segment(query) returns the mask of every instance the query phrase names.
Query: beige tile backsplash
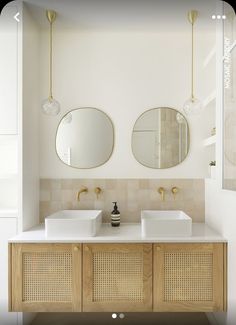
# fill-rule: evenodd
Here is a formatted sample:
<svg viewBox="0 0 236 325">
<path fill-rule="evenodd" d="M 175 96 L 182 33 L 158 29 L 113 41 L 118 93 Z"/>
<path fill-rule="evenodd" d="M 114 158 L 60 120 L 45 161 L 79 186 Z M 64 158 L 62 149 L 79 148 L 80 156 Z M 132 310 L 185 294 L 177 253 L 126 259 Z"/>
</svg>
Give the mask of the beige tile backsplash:
<svg viewBox="0 0 236 325">
<path fill-rule="evenodd" d="M 110 213 L 113 207 L 112 201 L 117 201 L 119 209 L 121 213 L 121 222 L 140 222 L 140 211 L 144 209 L 182 210 L 192 217 L 193 222 L 204 222 L 205 216 L 205 187 L 203 179 L 92 179 L 41 179 L 40 184 L 40 221 L 43 222 L 45 217 L 56 211 L 64 209 L 99 209 L 103 210 L 103 222 L 110 222 Z M 79 202 L 77 200 L 77 194 L 83 185 L 88 187 L 88 193 L 82 193 Z M 160 187 L 164 187 L 166 191 L 165 196 L 165 202 L 161 201 L 160 194 L 156 191 Z M 172 186 L 177 186 L 180 190 L 175 199 L 171 191 Z M 94 190 L 98 186 L 103 190 L 98 199 L 97 198 Z"/>
</svg>

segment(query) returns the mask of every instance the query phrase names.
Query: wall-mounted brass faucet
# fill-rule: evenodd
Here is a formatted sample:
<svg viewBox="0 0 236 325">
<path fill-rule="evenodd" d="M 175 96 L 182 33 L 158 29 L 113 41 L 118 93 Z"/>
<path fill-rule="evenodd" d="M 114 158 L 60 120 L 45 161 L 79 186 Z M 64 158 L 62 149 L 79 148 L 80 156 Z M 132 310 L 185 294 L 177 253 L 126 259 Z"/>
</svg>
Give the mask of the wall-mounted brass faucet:
<svg viewBox="0 0 236 325">
<path fill-rule="evenodd" d="M 79 190 L 77 196 L 77 200 L 80 201 L 80 194 L 84 192 L 85 193 L 89 192 L 88 191 L 88 188 L 84 186 L 80 189 L 82 190 Z"/>
<path fill-rule="evenodd" d="M 179 188 L 175 186 L 176 187 L 172 187 L 171 191 L 174 196 L 174 200 L 176 198 L 176 194 L 179 192 Z"/>
<path fill-rule="evenodd" d="M 99 195 L 102 191 L 103 190 L 99 187 L 96 187 L 94 190 L 94 191 L 98 200 L 99 197 Z"/>
<path fill-rule="evenodd" d="M 165 189 L 163 187 L 159 187 L 158 192 L 161 196 L 161 200 L 164 201 L 165 199 Z"/>
</svg>

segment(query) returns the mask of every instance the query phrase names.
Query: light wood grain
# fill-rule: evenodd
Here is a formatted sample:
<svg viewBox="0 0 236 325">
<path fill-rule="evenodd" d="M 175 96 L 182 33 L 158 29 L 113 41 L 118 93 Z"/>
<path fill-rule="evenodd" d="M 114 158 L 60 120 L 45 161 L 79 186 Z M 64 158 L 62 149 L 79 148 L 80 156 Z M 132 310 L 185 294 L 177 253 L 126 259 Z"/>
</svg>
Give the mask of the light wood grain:
<svg viewBox="0 0 236 325">
<path fill-rule="evenodd" d="M 153 311 L 169 312 L 178 311 L 201 311 L 205 312 L 216 311 L 223 311 L 224 285 L 224 276 L 223 272 L 224 266 L 223 244 L 215 244 L 212 243 L 208 244 L 154 244 L 153 255 L 154 253 L 153 278 L 154 282 L 153 287 L 154 302 Z M 174 302 L 165 298 L 165 277 L 168 271 L 168 276 L 177 277 L 177 274 L 185 274 L 185 270 L 189 275 L 198 276 L 197 272 L 207 272 L 206 277 L 207 275 L 210 280 L 212 276 L 212 287 L 208 288 L 212 291 L 212 300 L 208 299 L 211 295 L 204 287 L 198 288 L 195 287 L 191 288 L 191 280 L 188 284 L 188 288 L 185 290 L 190 290 L 190 296 L 194 294 L 194 290 L 196 290 L 196 299 L 184 300 L 182 295 L 177 296 L 180 289 L 181 291 L 181 279 L 174 280 L 173 283 L 177 283 L 178 287 L 178 291 L 174 286 L 172 290 L 176 290 L 177 297 Z M 205 268 L 195 264 L 191 265 L 191 262 L 194 258 L 189 261 L 184 261 L 184 256 L 188 257 L 189 251 L 191 255 L 195 253 L 201 257 L 201 254 L 207 253 L 207 257 L 209 260 L 209 265 Z M 170 264 L 174 271 L 167 269 L 168 265 L 164 257 L 169 256 L 173 257 L 173 265 Z M 183 252 L 182 258 L 178 260 L 178 253 Z M 178 269 L 174 273 L 175 263 L 176 263 Z M 199 301 L 201 296 L 207 298 Z M 212 256 L 212 266 L 210 270 L 211 260 L 211 254 Z M 197 282 L 193 278 L 193 282 L 196 286 Z M 209 287 L 211 284 L 211 280 L 208 281 Z M 173 255 L 165 255 L 165 253 L 169 253 Z M 186 264 L 188 269 L 187 272 L 186 270 Z"/>
<path fill-rule="evenodd" d="M 12 311 L 41 312 L 48 311 L 59 312 L 63 312 L 81 311 L 81 244 L 76 245 L 70 244 L 12 244 L 12 284 L 11 288 L 12 304 Z M 45 285 L 45 302 L 43 298 L 34 300 L 24 299 L 23 289 L 27 285 L 24 283 L 25 275 L 25 270 L 23 264 L 24 254 L 28 255 L 29 261 L 27 262 L 31 264 L 34 271 L 29 277 L 28 281 L 33 281 L 31 287 L 33 289 L 37 281 L 37 276 L 34 277 L 34 273 L 39 274 L 36 272 L 42 272 L 41 268 L 45 269 L 45 283 L 50 283 L 49 278 L 54 280 L 54 276 L 58 278 L 60 286 L 60 276 L 63 276 L 62 281 L 64 281 L 67 286 L 68 293 L 71 297 L 70 301 L 53 301 L 54 297 L 54 293 L 49 291 L 47 285 Z M 43 256 L 47 257 L 48 256 L 53 259 L 54 253 L 61 254 L 62 259 L 56 260 L 49 266 L 47 264 L 49 259 L 45 259 L 45 264 L 43 258 L 38 262 L 41 269 L 37 269 L 37 262 L 35 265 L 35 260 L 30 261 L 31 256 L 38 253 L 43 253 Z M 71 287 L 65 281 L 66 271 L 63 267 L 63 254 L 69 254 L 72 258 L 72 264 L 69 269 L 72 269 L 72 274 L 67 274 L 71 279 Z M 42 281 L 44 274 L 42 274 L 40 280 L 40 285 L 43 286 Z M 54 263 L 59 263 L 58 268 Z M 46 297 L 49 292 L 50 296 Z"/>
<path fill-rule="evenodd" d="M 223 309 L 226 313 L 227 309 L 227 302 L 228 286 L 227 276 L 228 266 L 228 247 L 227 243 L 224 243 L 224 277 L 223 281 L 224 293 L 224 304 Z"/>
<path fill-rule="evenodd" d="M 76 244 L 15 244 L 9 244 L 9 311 L 39 312 L 71 312 L 82 311 L 117 312 L 121 311 L 128 312 L 147 312 L 154 311 L 169 312 L 192 311 L 201 312 L 222 311 L 227 309 L 227 244 L 219 243 L 169 244 Z M 65 252 L 70 253 L 71 261 L 71 301 L 24 301 L 23 296 L 24 277 L 23 256 L 28 253 L 32 254 L 44 252 L 50 254 L 54 252 Z M 190 301 L 181 299 L 174 301 L 165 301 L 164 296 L 165 272 L 169 271 L 169 278 L 176 277 L 177 272 L 185 272 L 185 268 L 181 266 L 181 262 L 189 268 L 189 273 L 193 269 L 193 276 L 197 274 L 194 268 L 199 267 L 198 262 L 192 265 L 191 258 L 187 265 L 184 256 L 190 256 L 195 253 L 205 256 L 207 265 L 199 270 L 207 273 L 207 277 L 212 276 L 212 299 L 207 301 Z M 96 290 L 103 292 L 102 282 L 96 283 L 102 287 L 94 289 L 95 266 L 100 264 L 100 259 L 103 267 L 100 281 L 106 280 L 106 267 L 104 270 L 103 258 L 105 259 L 107 268 L 111 267 L 108 274 L 115 287 L 109 287 L 113 293 L 111 301 L 97 299 Z M 183 252 L 177 264 L 180 269 L 175 270 L 171 263 L 171 269 L 167 271 L 168 264 L 165 264 L 164 256 L 170 256 Z M 137 281 L 137 287 L 142 288 L 142 292 L 138 291 L 138 296 L 130 297 L 128 285 Z M 127 282 L 127 296 L 122 300 L 119 295 L 116 301 L 116 294 L 124 291 Z M 112 272 L 118 272 L 120 283 L 115 276 L 113 280 Z M 58 270 L 51 269 L 53 277 L 53 270 L 58 275 L 61 265 Z M 188 289 L 194 293 L 194 287 Z M 119 262 L 127 264 L 119 266 Z M 209 257 L 212 256 L 212 265 Z M 179 284 L 177 278 L 175 283 Z M 97 257 L 99 261 L 95 263 Z M 61 274 L 65 274 L 63 269 Z"/>
<path fill-rule="evenodd" d="M 152 311 L 152 244 L 86 244 L 83 248 L 83 311 L 98 311 L 102 312 L 109 311 Z M 95 253 L 103 253 L 104 258 L 111 253 L 126 253 L 128 258 L 131 253 L 142 253 L 142 267 L 143 275 L 142 279 L 138 279 L 142 282 L 143 293 L 142 291 L 143 301 L 135 301 L 130 298 L 128 298 L 121 300 L 113 296 L 112 301 L 107 300 L 101 301 L 95 301 L 93 294 L 94 292 L 94 263 L 93 259 Z M 114 280 L 114 292 L 120 292 L 120 283 L 117 284 Z M 114 270 L 114 279 L 117 271 L 119 272 L 118 268 Z M 122 277 L 128 276 L 129 278 L 130 274 L 122 274 Z M 141 285 L 139 281 L 137 285 Z M 107 267 L 110 267 L 108 262 Z M 134 266 L 130 265 L 131 269 Z M 127 265 L 128 269 L 129 265 Z"/>
<path fill-rule="evenodd" d="M 22 258 L 21 251 L 22 245 L 20 244 L 12 244 L 12 287 L 11 285 L 12 291 L 12 311 L 22 311 Z"/>
<path fill-rule="evenodd" d="M 80 244 L 75 244 L 77 245 L 72 245 L 72 294 L 73 299 L 72 300 L 72 310 L 75 311 L 81 311 L 82 309 L 82 245 Z"/>
<path fill-rule="evenodd" d="M 12 311 L 12 245 L 10 244 L 8 244 L 8 310 L 11 311 Z"/>
</svg>

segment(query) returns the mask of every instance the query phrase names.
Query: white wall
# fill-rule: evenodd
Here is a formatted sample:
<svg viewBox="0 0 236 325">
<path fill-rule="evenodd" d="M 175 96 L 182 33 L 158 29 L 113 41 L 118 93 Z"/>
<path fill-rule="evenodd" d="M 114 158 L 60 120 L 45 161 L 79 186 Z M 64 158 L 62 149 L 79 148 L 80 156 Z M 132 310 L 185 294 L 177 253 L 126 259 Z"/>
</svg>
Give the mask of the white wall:
<svg viewBox="0 0 236 325">
<path fill-rule="evenodd" d="M 54 29 L 54 96 L 61 104 L 61 114 L 53 118 L 40 114 L 40 178 L 181 178 L 204 178 L 208 172 L 209 155 L 202 145 L 202 140 L 210 134 L 209 124 L 203 113 L 202 117 L 189 119 L 191 143 L 189 155 L 183 163 L 173 168 L 162 170 L 149 169 L 139 164 L 132 155 L 131 144 L 131 135 L 134 124 L 139 115 L 148 109 L 163 106 L 173 107 L 181 110 L 184 102 L 190 95 L 190 82 L 191 34 L 189 29 L 176 33 L 167 33 L 163 27 L 161 31 L 156 33 L 146 32 L 142 33 L 134 32 L 81 32 L 77 30 L 71 30 L 57 31 L 55 22 Z M 84 170 L 73 169 L 60 162 L 55 152 L 55 136 L 57 125 L 64 114 L 70 110 L 78 107 L 95 107 L 103 110 L 113 121 L 115 128 L 115 145 L 113 155 L 105 165 L 94 169 Z M 196 37 L 197 48 L 196 77 L 196 93 L 198 97 L 203 99 L 215 88 L 214 75 L 203 69 L 203 61 L 215 39 L 215 35 L 208 35 L 203 29 Z M 41 36 L 40 69 L 41 74 L 40 83 L 40 90 L 41 99 L 47 98 L 48 92 L 48 31 L 43 31 Z"/>
<path fill-rule="evenodd" d="M 17 124 L 17 62 L 18 64 L 17 55 L 18 30 L 17 22 L 11 18 L 19 11 L 15 2 L 5 6 L 0 16 L 0 107 L 0 196 L 0 278 L 0 324 L 9 325 L 14 325 L 18 324 L 18 313 L 8 313 L 8 241 L 9 237 L 15 236 L 17 232 L 18 216 L 18 176 L 17 174 L 18 170 L 17 147 L 18 149 Z"/>
<path fill-rule="evenodd" d="M 21 129 L 22 127 L 22 166 L 23 170 L 22 181 L 23 186 L 22 209 L 22 230 L 26 230 L 34 225 L 38 224 L 39 212 L 39 155 L 38 151 L 39 145 L 39 128 L 38 124 L 39 116 L 39 68 L 38 64 L 39 60 L 39 31 L 26 6 L 24 4 L 23 11 L 23 86 L 22 119 Z"/>
<path fill-rule="evenodd" d="M 0 86 L 1 84 L 0 91 L 0 134 L 17 134 L 17 118 L 16 120 L 17 112 L 17 80 L 16 76 L 17 66 L 17 23 L 12 17 L 16 14 L 17 10 L 16 4 L 14 2 L 9 6 L 5 6 L 2 11 L 0 19 L 0 51 L 1 55 L 0 66 Z"/>
</svg>

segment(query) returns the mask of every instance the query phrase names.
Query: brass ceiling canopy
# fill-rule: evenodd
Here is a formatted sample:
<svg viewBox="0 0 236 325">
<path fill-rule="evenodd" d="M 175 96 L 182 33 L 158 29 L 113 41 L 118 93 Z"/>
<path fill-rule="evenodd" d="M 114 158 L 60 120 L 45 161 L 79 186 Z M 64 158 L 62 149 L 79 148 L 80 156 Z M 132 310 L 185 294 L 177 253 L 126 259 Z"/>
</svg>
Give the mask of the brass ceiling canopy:
<svg viewBox="0 0 236 325">
<path fill-rule="evenodd" d="M 56 20 L 56 16 L 57 16 L 56 12 L 52 10 L 46 10 L 46 16 L 48 20 L 51 24 Z"/>
<path fill-rule="evenodd" d="M 198 16 L 198 11 L 196 10 L 192 10 L 188 12 L 188 18 L 189 22 L 193 25 L 195 22 Z"/>
</svg>

